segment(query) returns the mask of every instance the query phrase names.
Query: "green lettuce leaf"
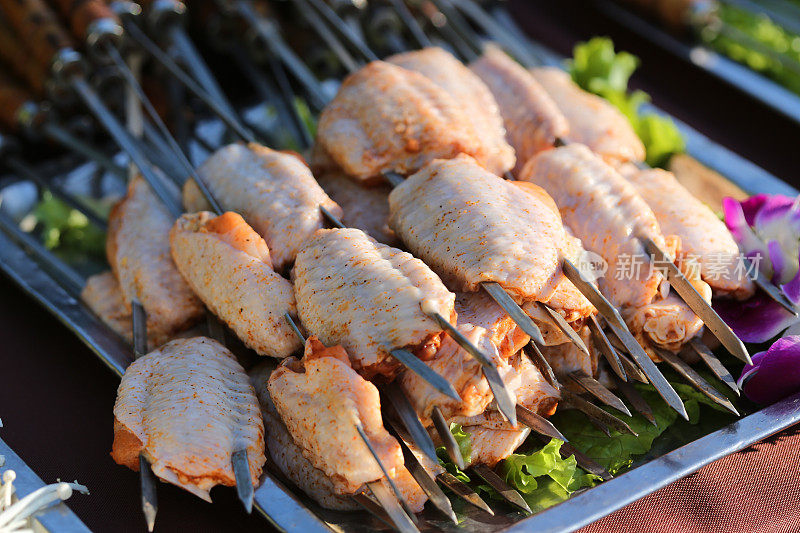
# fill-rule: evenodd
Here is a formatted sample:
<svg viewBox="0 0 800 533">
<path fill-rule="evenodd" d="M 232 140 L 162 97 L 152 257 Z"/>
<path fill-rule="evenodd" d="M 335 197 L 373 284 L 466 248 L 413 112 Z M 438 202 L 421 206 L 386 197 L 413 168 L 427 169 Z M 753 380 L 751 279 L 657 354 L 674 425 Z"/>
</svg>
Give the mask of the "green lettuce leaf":
<svg viewBox="0 0 800 533">
<path fill-rule="evenodd" d="M 563 459 L 559 452 L 562 444 L 560 440 L 552 439 L 548 444 L 527 454 L 515 453 L 504 460 L 497 468 L 506 481 L 520 492 L 534 512 L 547 508 L 566 499 L 577 490 L 595 485 L 601 478 L 585 472 L 578 467 L 574 456 Z M 440 461 L 447 471 L 465 483 L 472 481 L 469 475 L 450 462 L 444 446 L 437 449 Z M 451 424 L 450 430 L 455 437 L 465 458 L 469 458 L 470 446 L 469 436 L 459 424 Z M 475 489 L 493 499 L 503 499 L 498 492 L 488 485 L 480 483 L 473 485 Z"/>
<path fill-rule="evenodd" d="M 471 445 L 469 435 L 465 432 L 460 424 L 450 424 L 450 430 L 459 446 L 462 457 L 468 462 L 471 455 Z M 463 482 L 468 483 L 470 480 L 469 476 L 461 470 L 455 464 L 451 462 L 445 447 L 441 445 L 436 451 L 440 462 L 448 472 L 456 477 Z"/>
<path fill-rule="evenodd" d="M 689 385 L 682 383 L 670 382 L 683 401 L 689 416 L 688 423 L 679 418 L 677 413 L 664 402 L 652 386 L 637 384 L 637 388 L 644 399 L 651 406 L 657 426 L 653 425 L 638 413 L 624 420 L 639 436 L 624 434 L 611 430 L 611 438 L 588 422 L 585 416 L 574 410 L 559 412 L 553 418 L 553 422 L 575 447 L 603 466 L 612 474 L 616 474 L 632 465 L 635 458 L 647 454 L 654 445 L 654 441 L 668 429 L 680 422 L 682 427 L 697 425 L 700 419 L 701 405 L 712 408 L 703 416 L 712 425 L 719 426 L 732 421 L 732 415 Z M 608 408 L 611 414 L 616 412 Z"/>
<path fill-rule="evenodd" d="M 576 45 L 573 50 L 573 59 L 567 61 L 569 71 L 574 81 L 585 90 L 604 97 L 608 94 L 619 93 L 626 93 L 630 77 L 639 65 L 639 59 L 631 54 L 624 52 L 616 53 L 611 38 L 596 37 L 587 42 Z"/>
<path fill-rule="evenodd" d="M 666 164 L 670 156 L 685 151 L 685 142 L 678 128 L 670 118 L 652 113 L 643 114 L 640 110 L 642 104 L 649 101 L 651 97 L 642 91 L 628 92 L 628 84 L 630 77 L 639 64 L 638 58 L 626 52 L 615 52 L 613 43 L 610 38 L 596 37 L 589 41 L 575 45 L 573 59 L 567 62 L 568 69 L 574 81 L 583 89 L 606 99 L 626 116 L 646 148 L 646 162 L 652 166 L 662 166 Z"/>
<path fill-rule="evenodd" d="M 578 468 L 575 457 L 562 458 L 559 452 L 563 442 L 553 438 L 549 443 L 539 450 L 526 454 L 513 454 L 504 460 L 499 467 L 506 482 L 518 490 L 534 512 L 547 508 L 566 499 L 577 490 L 595 485 L 602 479 Z"/>
<path fill-rule="evenodd" d="M 83 253 L 98 257 L 103 257 L 105 252 L 105 233 L 97 227 L 92 225 L 85 215 L 69 206 L 62 201 L 54 197 L 49 191 L 44 191 L 42 199 L 33 210 L 33 216 L 41 228 L 41 238 L 46 248 L 61 251 L 71 251 Z M 108 209 L 102 205 L 93 206 L 100 212 Z"/>
</svg>

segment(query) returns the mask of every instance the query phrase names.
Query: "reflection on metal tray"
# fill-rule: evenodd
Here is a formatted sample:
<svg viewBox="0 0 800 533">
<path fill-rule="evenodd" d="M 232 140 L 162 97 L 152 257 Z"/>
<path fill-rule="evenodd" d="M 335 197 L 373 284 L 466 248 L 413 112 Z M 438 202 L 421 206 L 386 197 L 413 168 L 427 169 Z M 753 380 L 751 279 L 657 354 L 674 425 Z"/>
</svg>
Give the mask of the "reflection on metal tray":
<svg viewBox="0 0 800 533">
<path fill-rule="evenodd" d="M 653 460 L 536 515 L 527 518 L 503 506 L 493 518 L 454 501 L 454 508 L 463 520 L 457 528 L 429 509 L 420 516 L 420 529 L 424 531 L 489 531 L 510 530 L 571 531 L 650 493 L 718 458 L 741 449 L 800 421 L 800 395 L 746 417 L 731 425 Z M 113 371 L 120 376 L 131 359 L 131 347 L 100 322 L 79 300 L 78 294 L 57 283 L 54 271 L 27 256 L 20 241 L 0 232 L 0 268 L 21 287 L 72 330 Z M 366 513 L 345 513 L 324 510 L 304 496 L 290 490 L 280 476 L 266 471 L 255 494 L 256 508 L 277 528 L 288 531 L 341 531 L 350 532 L 390 530 L 389 526 Z M 749 192 L 797 194 L 790 186 L 704 137 L 684 124 L 678 123 L 687 138 L 688 151 L 707 165 L 725 175 L 734 183 Z M 122 195 L 125 185 L 115 176 L 100 173 L 89 163 L 57 177 L 62 187 L 70 192 L 95 198 Z M 38 188 L 31 183 L 7 177 L 0 181 L 0 211 L 18 223 L 30 213 L 38 199 Z M 99 268 L 98 264 L 72 257 L 70 266 L 81 276 L 87 276 Z M 200 158 L 203 151 L 194 145 L 192 152 Z M 560 62 L 560 58 L 547 51 L 552 62 Z M 215 124 L 207 125 L 213 133 Z"/>
</svg>

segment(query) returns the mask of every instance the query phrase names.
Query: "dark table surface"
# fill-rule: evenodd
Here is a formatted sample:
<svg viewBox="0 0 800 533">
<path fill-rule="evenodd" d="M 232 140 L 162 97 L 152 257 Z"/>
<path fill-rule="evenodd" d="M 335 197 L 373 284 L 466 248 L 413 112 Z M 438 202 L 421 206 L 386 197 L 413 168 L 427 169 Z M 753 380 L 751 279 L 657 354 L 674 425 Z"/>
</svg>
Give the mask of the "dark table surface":
<svg viewBox="0 0 800 533">
<path fill-rule="evenodd" d="M 93 531 L 144 531 L 144 524 L 139 508 L 138 475 L 113 463 L 109 455 L 112 438 L 112 411 L 118 379 L 58 322 L 43 311 L 5 278 L 0 276 L 0 417 L 4 421 L 0 436 L 47 482 L 76 479 L 90 487 L 91 496 L 75 495 L 69 505 Z M 512 3 L 519 21 L 534 37 L 567 55 L 575 42 L 596 35 L 611 35 L 619 49 L 629 50 L 642 58 L 642 67 L 634 77 L 634 85 L 651 93 L 654 102 L 715 140 L 735 150 L 794 185 L 798 186 L 797 146 L 800 128 L 696 69 L 690 68 L 649 46 L 594 11 L 591 2 L 566 0 Z M 160 484 L 157 531 L 256 531 L 270 528 L 260 516 L 246 516 L 231 489 L 214 489 L 212 506 L 170 485 Z M 690 500 L 676 499 L 667 506 L 675 516 L 709 513 L 708 523 L 724 523 L 718 519 L 737 504 L 731 491 L 728 500 L 700 511 Z M 789 531 L 796 522 L 786 520 L 786 512 L 799 517 L 798 497 L 782 500 L 784 513 L 780 524 L 765 517 L 756 531 Z M 625 521 L 626 509 L 611 521 L 597 524 L 597 530 L 641 530 L 642 521 Z M 747 461 L 768 468 L 772 465 L 781 466 L 781 453 L 750 454 Z M 677 527 L 674 522 L 661 528 L 651 521 L 648 531 L 701 530 L 692 526 Z M 694 490 L 702 499 L 709 486 L 693 483 L 682 485 L 682 492 Z M 795 454 L 794 477 L 783 490 L 797 495 L 797 463 Z M 665 503 L 660 494 L 670 494 L 668 488 L 642 502 Z M 642 517 L 630 510 L 630 518 Z M 724 489 L 714 497 L 724 498 Z M 751 525 L 738 530 L 754 530 Z M 733 477 L 728 483 L 741 483 Z"/>
</svg>

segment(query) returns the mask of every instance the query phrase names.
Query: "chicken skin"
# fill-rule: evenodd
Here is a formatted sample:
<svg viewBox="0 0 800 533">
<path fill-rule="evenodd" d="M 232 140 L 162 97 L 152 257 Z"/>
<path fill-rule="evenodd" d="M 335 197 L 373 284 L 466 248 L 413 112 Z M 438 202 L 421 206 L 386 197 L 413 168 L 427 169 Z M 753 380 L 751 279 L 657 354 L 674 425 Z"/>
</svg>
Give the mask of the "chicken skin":
<svg viewBox="0 0 800 533">
<path fill-rule="evenodd" d="M 333 101 L 323 111 L 319 120 L 317 136 L 318 153 L 326 154 L 332 162 L 353 179 L 364 182 L 380 182 L 382 171 L 393 171 L 405 175 L 414 172 L 435 158 L 450 158 L 462 153 L 482 157 L 482 142 L 461 104 L 434 82 L 422 74 L 383 61 L 373 61 L 345 79 Z M 315 168 L 321 166 L 315 160 Z"/>
<path fill-rule="evenodd" d="M 106 250 L 108 261 L 118 281 L 126 309 L 130 312 L 131 303 L 135 300 L 142 304 L 147 316 L 147 328 L 149 337 L 156 347 L 198 322 L 203 316 L 203 305 L 178 271 L 170 254 L 169 235 L 174 219 L 141 176 L 130 181 L 126 197 L 114 206 L 109 216 Z"/>
<path fill-rule="evenodd" d="M 247 144 L 232 144 L 215 151 L 197 171 L 223 208 L 241 214 L 250 226 L 263 237 L 269 249 L 275 270 L 281 272 L 290 265 L 302 244 L 318 229 L 324 227 L 324 219 L 319 206 L 324 207 L 337 217 L 341 217 L 342 210 L 319 186 L 307 166 L 296 154 L 273 150 L 255 143 Z M 196 184 L 190 179 L 184 187 L 184 203 L 188 211 L 193 212 L 210 209 Z"/>
<path fill-rule="evenodd" d="M 438 47 L 430 47 L 420 50 L 407 52 L 389 57 L 386 61 L 407 69 L 423 74 L 443 89 L 462 105 L 468 118 L 483 142 L 482 155 L 475 157 L 486 169 L 499 176 L 514 167 L 516 160 L 514 150 L 505 139 L 505 126 L 496 101 L 486 85 L 468 68 L 450 53 Z"/>
<path fill-rule="evenodd" d="M 454 302 L 455 297 L 425 263 L 407 253 L 374 241 L 362 231 L 350 228 L 319 230 L 298 254 L 293 273 L 294 285 L 299 317 L 308 332 L 319 337 L 326 345 L 342 345 L 352 357 L 353 368 L 368 379 L 380 374 L 390 378 L 399 371 L 400 365 L 389 353 L 393 348 L 405 348 L 423 359 L 430 358 L 438 347 L 444 333 L 437 323 L 422 310 L 423 305 L 429 306 L 448 320 L 455 321 Z"/>
<path fill-rule="evenodd" d="M 155 475 L 161 479 L 181 487 L 205 500 L 210 502 L 209 490 L 216 485 L 235 486 L 231 457 L 234 452 L 243 449 L 247 450 L 252 482 L 256 487 L 266 459 L 264 453 L 264 430 L 256 396 L 246 374 L 232 353 L 215 341 L 204 336 L 172 341 L 135 361 L 128 367 L 119 386 L 114 411 L 114 439 L 111 456 L 117 463 L 138 471 L 140 453 L 148 460 Z"/>
<path fill-rule="evenodd" d="M 558 139 L 567 137 L 569 130 L 569 124 L 549 94 L 533 76 L 498 47 L 489 44 L 480 58 L 470 64 L 471 70 L 476 73 L 489 88 L 498 104 L 506 128 L 508 141 L 516 153 L 515 175 L 529 159 L 541 151 L 552 148 Z"/>
<path fill-rule="evenodd" d="M 264 240 L 237 214 L 229 212 L 217 217 L 207 211 L 183 216 L 174 225 L 170 237 L 173 258 L 181 274 L 210 310 L 232 329 L 243 342 L 261 355 L 283 358 L 300 349 L 301 343 L 284 318 L 285 313 L 297 314 L 292 284 L 272 269 L 269 250 Z"/>
</svg>

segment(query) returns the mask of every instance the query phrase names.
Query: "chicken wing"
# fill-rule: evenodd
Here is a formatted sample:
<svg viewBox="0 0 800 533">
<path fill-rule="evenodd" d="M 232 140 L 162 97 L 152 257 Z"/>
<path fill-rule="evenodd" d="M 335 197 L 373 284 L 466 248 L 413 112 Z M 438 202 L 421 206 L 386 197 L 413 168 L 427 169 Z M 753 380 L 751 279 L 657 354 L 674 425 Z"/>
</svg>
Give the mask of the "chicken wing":
<svg viewBox="0 0 800 533">
<path fill-rule="evenodd" d="M 577 331 L 590 353 L 589 357 L 570 342 L 566 342 L 555 345 L 541 347 L 541 351 L 555 373 L 559 376 L 563 376 L 575 371 L 582 371 L 591 376 L 597 376 L 598 366 L 598 361 L 597 352 L 594 346 L 589 328 L 586 325 Z"/>
<path fill-rule="evenodd" d="M 639 170 L 631 165 L 623 168 L 622 173 L 635 187 L 654 212 L 660 226 L 665 233 L 678 235 L 680 239 L 680 253 L 683 257 L 692 258 L 698 262 L 702 278 L 719 296 L 730 296 L 740 299 L 746 299 L 754 293 L 753 283 L 745 274 L 745 269 L 738 269 L 740 254 L 738 246 L 725 225 L 708 206 L 692 195 L 686 188 L 681 185 L 672 173 L 661 169 Z"/>
<path fill-rule="evenodd" d="M 608 264 L 607 272 L 599 281 L 601 290 L 613 303 L 621 308 L 633 333 L 638 337 L 666 348 L 676 349 L 679 336 L 683 344 L 698 333 L 702 324 L 683 302 L 676 298 L 669 299 L 669 286 L 662 285 L 663 275 L 656 269 L 651 267 L 649 258 L 636 236 L 648 236 L 660 247 L 672 256 L 680 247 L 680 237 L 663 234 L 654 213 L 632 185 L 616 171 L 583 145 L 573 144 L 538 155 L 527 164 L 520 175 L 521 179 L 538 183 L 552 193 L 560 209 L 565 222 L 590 250 L 602 256 Z M 705 298 L 710 299 L 710 289 L 701 279 L 691 281 Z M 660 326 L 653 326 L 656 315 Z M 648 323 L 648 329 L 641 329 Z"/>
<path fill-rule="evenodd" d="M 645 250 L 636 237 L 640 235 L 649 237 L 664 250 L 666 242 L 654 213 L 629 182 L 584 145 L 572 144 L 545 152 L 531 159 L 520 174 L 519 179 L 539 184 L 552 195 L 560 209 L 564 222 L 589 250 L 602 256 L 608 264 L 607 274 L 600 280 L 600 286 L 615 305 L 626 307 L 637 307 L 651 303 L 663 277 L 657 271 L 649 272 Z M 633 271 L 627 277 L 625 269 L 637 259 L 640 266 L 639 272 Z"/>
<path fill-rule="evenodd" d="M 209 490 L 216 485 L 236 485 L 230 457 L 236 450 L 247 449 L 252 484 L 257 485 L 265 461 L 264 448 L 264 430 L 256 396 L 245 372 L 230 352 L 214 340 L 202 337 L 172 341 L 132 363 L 127 370 L 118 389 L 114 412 L 114 439 L 111 456 L 117 463 L 138 471 L 140 453 L 149 461 L 155 476 L 181 487 L 205 500 L 210 501 Z"/>
<path fill-rule="evenodd" d="M 380 242 L 390 246 L 397 246 L 399 241 L 394 233 L 388 226 L 389 207 L 388 196 L 392 188 L 387 184 L 379 184 L 373 187 L 364 187 L 339 171 L 330 171 L 321 175 L 318 179 L 319 184 L 334 201 L 342 207 L 343 213 L 341 220 L 346 226 L 360 229 Z"/>
<path fill-rule="evenodd" d="M 321 470 L 315 467 L 303 454 L 302 448 L 296 444 L 288 431 L 274 405 L 267 389 L 269 377 L 273 370 L 272 365 L 264 363 L 259 365 L 249 372 L 251 383 L 255 389 L 261 408 L 266 434 L 266 445 L 270 458 L 283 474 L 306 494 L 324 508 L 347 511 L 360 509 L 359 505 L 350 498 L 336 494 L 334 482 Z"/>
<path fill-rule="evenodd" d="M 229 212 L 217 217 L 207 211 L 183 216 L 175 224 L 170 235 L 172 254 L 177 268 L 195 292 L 215 315 L 228 325 L 246 345 L 262 355 L 284 358 L 301 348 L 301 343 L 284 318 L 285 313 L 297 314 L 293 288 L 290 282 L 272 270 L 270 254 L 265 241 L 237 214 Z"/>
<path fill-rule="evenodd" d="M 341 209 L 319 186 L 305 163 L 295 154 L 273 150 L 254 143 L 248 145 L 231 144 L 216 151 L 197 171 L 216 198 L 225 209 L 240 213 L 245 219 L 265 240 L 269 248 L 275 269 L 280 272 L 290 265 L 302 244 L 318 229 L 324 227 L 324 219 L 319 206 L 325 207 L 337 217 L 342 215 Z M 184 188 L 184 203 L 188 211 L 193 212 L 210 209 L 194 181 L 188 180 Z"/>
<path fill-rule="evenodd" d="M 534 411 L 551 415 L 559 392 L 546 382 L 541 374 L 526 357 L 521 357 L 519 351 L 531 340 L 492 299 L 483 293 L 458 294 L 456 302 L 458 317 L 457 327 L 459 331 L 493 360 L 506 387 L 511 393 L 517 396 L 516 401 Z M 406 372 L 400 378 L 401 385 L 424 424 L 430 425 L 433 407 L 438 406 L 446 420 L 476 424 L 484 422 L 482 417 L 493 399 L 493 395 L 478 363 L 451 338 L 447 336 L 432 360 L 425 363 L 450 382 L 459 393 L 462 402 L 457 402 L 436 390 L 414 373 Z M 497 419 L 505 420 L 497 411 Z"/>
<path fill-rule="evenodd" d="M 125 304 L 119 283 L 110 270 L 89 277 L 81 293 L 81 298 L 88 307 L 109 327 L 128 342 L 132 344 L 132 320 L 131 309 Z M 148 345 L 153 341 L 148 338 Z"/>
<path fill-rule="evenodd" d="M 543 375 L 524 352 L 520 351 L 502 364 L 502 375 L 506 388 L 514 394 L 517 404 L 543 416 L 549 416 L 554 414 L 560 398 L 560 392 L 546 381 Z M 449 423 L 456 423 L 465 427 L 470 426 L 480 426 L 491 429 L 504 430 L 508 431 L 516 429 L 496 408 L 496 404 L 487 404 L 483 411 L 476 414 L 470 415 L 460 412 L 450 412 L 450 416 L 444 416 Z"/>
<path fill-rule="evenodd" d="M 516 166 L 514 172 L 518 172 L 529 159 L 539 152 L 553 147 L 557 139 L 566 137 L 569 132 L 568 122 L 553 100 L 533 76 L 498 47 L 490 45 L 486 47 L 483 55 L 477 60 L 470 64 L 471 68 L 489 88 L 495 98 L 504 121 L 508 140 L 516 153 Z"/>
<path fill-rule="evenodd" d="M 390 225 L 409 249 L 438 273 L 449 287 L 462 292 L 476 292 L 482 282 L 497 282 L 519 303 L 529 300 L 548 301 L 563 276 L 558 258 L 565 235 L 559 215 L 551 209 L 541 197 L 536 197 L 483 169 L 470 157 L 462 155 L 450 160 L 436 160 L 395 188 L 390 195 Z"/>
<path fill-rule="evenodd" d="M 348 176 L 361 181 L 381 181 L 381 171 L 390 170 L 405 175 L 413 172 L 435 158 L 449 158 L 463 152 L 481 157 L 482 143 L 461 105 L 444 90 L 423 75 L 386 62 L 374 61 L 345 79 L 333 101 L 323 111 L 319 120 L 317 138 L 320 147 Z"/>
<path fill-rule="evenodd" d="M 109 216 L 106 250 L 109 263 L 119 283 L 126 309 L 130 312 L 132 300 L 136 300 L 142 304 L 147 315 L 147 328 L 150 339 L 158 346 L 199 321 L 203 315 L 203 306 L 179 273 L 170 255 L 169 232 L 174 220 L 143 178 L 137 177 L 130 181 L 126 197 L 114 206 Z"/>
<path fill-rule="evenodd" d="M 574 83 L 568 73 L 557 67 L 530 68 L 530 72 L 554 101 L 569 124 L 569 136 L 572 141 L 586 145 L 610 164 L 615 165 L 628 161 L 642 161 L 645 157 L 645 148 L 629 121 L 620 111 L 604 99 L 581 89 L 578 85 Z"/>
<path fill-rule="evenodd" d="M 439 346 L 443 332 L 435 321 L 422 312 L 421 305 L 425 302 L 447 319 L 455 321 L 454 296 L 426 264 L 407 253 L 376 242 L 359 229 L 331 229 L 318 231 L 297 256 L 293 274 L 299 316 L 308 333 L 316 335 L 327 345 L 341 344 L 350 354 L 354 368 L 368 379 L 379 374 L 391 377 L 399 370 L 399 363 L 389 355 L 393 348 L 407 348 L 423 359 L 430 358 Z"/>
<path fill-rule="evenodd" d="M 464 432 L 469 436 L 469 457 L 464 458 L 467 466 L 482 464 L 492 467 L 512 454 L 527 438 L 530 433 L 530 429 L 526 427 L 508 430 L 495 429 L 477 425 L 463 427 Z"/>
<path fill-rule="evenodd" d="M 496 102 L 488 88 L 473 72 L 447 51 L 437 47 L 430 47 L 424 49 L 391 56 L 386 61 L 407 69 L 423 74 L 447 92 L 461 105 L 483 143 L 482 156 L 476 158 L 486 169 L 495 174 L 500 175 L 514 167 L 516 160 L 514 150 L 507 142 L 505 138 L 506 133 L 503 120 Z"/>
<path fill-rule="evenodd" d="M 400 444 L 384 429 L 380 409 L 379 393 L 375 386 L 361 377 L 351 368 L 348 355 L 340 345 L 328 349 L 313 336 L 308 339 L 303 360 L 289 358 L 270 376 L 267 387 L 276 408 L 293 439 L 302 449 L 303 455 L 317 468 L 323 471 L 332 480 L 336 494 L 353 494 L 365 483 L 381 479 L 384 475 L 356 430 L 356 424 L 361 424 L 375 451 L 390 475 L 395 475 L 404 465 Z"/>
</svg>

